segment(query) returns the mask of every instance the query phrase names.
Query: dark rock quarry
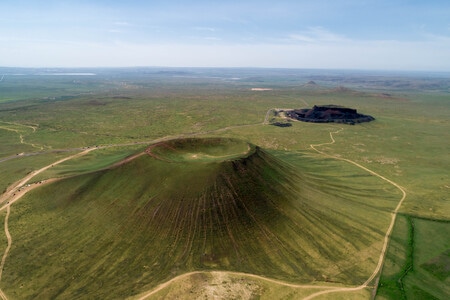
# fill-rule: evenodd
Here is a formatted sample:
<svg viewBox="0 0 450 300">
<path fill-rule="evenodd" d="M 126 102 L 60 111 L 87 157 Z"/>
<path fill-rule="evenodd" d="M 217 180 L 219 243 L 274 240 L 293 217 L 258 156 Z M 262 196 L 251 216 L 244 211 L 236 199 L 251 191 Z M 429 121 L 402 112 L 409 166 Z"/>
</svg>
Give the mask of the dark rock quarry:
<svg viewBox="0 0 450 300">
<path fill-rule="evenodd" d="M 353 125 L 357 123 L 368 122 L 375 120 L 372 116 L 358 113 L 356 109 L 348 108 L 336 105 L 324 105 L 320 106 L 315 106 L 311 109 L 308 108 L 304 109 L 297 109 L 286 111 L 286 115 L 291 118 L 297 120 L 306 122 L 325 123 L 333 122 L 337 123 L 341 123 Z"/>
</svg>

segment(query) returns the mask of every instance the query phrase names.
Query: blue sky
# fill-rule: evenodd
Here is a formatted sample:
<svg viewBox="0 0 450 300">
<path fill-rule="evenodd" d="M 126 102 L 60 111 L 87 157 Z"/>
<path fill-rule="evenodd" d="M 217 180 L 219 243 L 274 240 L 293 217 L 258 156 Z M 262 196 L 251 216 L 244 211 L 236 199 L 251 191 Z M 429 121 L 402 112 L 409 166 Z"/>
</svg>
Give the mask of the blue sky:
<svg viewBox="0 0 450 300">
<path fill-rule="evenodd" d="M 88 0 L 1 0 L 0 5 L 0 66 L 43 67 L 151 66 L 248 67 L 317 68 L 450 71 L 450 0 L 365 0 L 257 1 L 253 0 L 229 1 L 202 0 L 176 1 L 128 0 L 124 1 Z"/>
</svg>

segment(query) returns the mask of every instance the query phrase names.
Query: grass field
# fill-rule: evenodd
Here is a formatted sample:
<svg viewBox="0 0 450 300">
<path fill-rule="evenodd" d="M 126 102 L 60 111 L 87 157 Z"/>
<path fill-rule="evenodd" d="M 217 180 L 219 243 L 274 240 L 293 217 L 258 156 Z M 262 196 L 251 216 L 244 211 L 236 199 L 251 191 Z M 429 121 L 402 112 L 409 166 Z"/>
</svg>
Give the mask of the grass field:
<svg viewBox="0 0 450 300">
<path fill-rule="evenodd" d="M 450 265 L 450 257 L 449 253 L 450 243 L 448 239 L 450 232 L 449 221 L 441 221 L 426 219 L 416 218 L 409 216 L 401 216 L 394 232 L 391 245 L 388 254 L 387 259 L 380 282 L 379 293 L 380 298 L 387 299 L 445 299 L 450 293 L 449 285 L 450 277 L 449 267 Z M 433 241 L 429 243 L 431 236 Z"/>
<path fill-rule="evenodd" d="M 182 78 L 155 74 L 143 74 L 132 70 L 99 70 L 97 76 L 6 76 L 0 85 L 0 186 L 2 190 L 33 171 L 88 148 L 90 153 L 54 166 L 32 178 L 30 183 L 53 178 L 61 179 L 34 189 L 12 204 L 9 222 L 12 244 L 4 265 L 0 286 L 9 299 L 98 298 L 120 299 L 144 295 L 160 284 L 176 278 L 171 284 L 152 295 L 151 299 L 211 297 L 218 293 L 232 298 L 240 294 L 245 299 L 299 299 L 330 288 L 359 287 L 370 277 L 377 266 L 394 209 L 403 195 L 399 188 L 359 167 L 364 167 L 400 185 L 407 195 L 394 226 L 377 290 L 377 299 L 449 298 L 449 193 L 450 188 L 448 142 L 450 138 L 450 98 L 445 79 L 439 78 L 432 91 L 423 79 L 414 77 L 362 77 L 359 82 L 347 73 L 330 77 L 314 73 L 276 70 L 191 70 L 196 76 Z M 334 104 L 348 106 L 375 117 L 376 121 L 353 126 L 348 125 L 293 122 L 291 127 L 283 128 L 266 124 L 276 117 L 269 109 L 311 107 L 319 104 Z M 357 290 L 324 294 L 316 299 L 367 299 L 371 297 L 373 281 Z M 241 274 L 242 272 L 280 281 L 276 282 Z M 390 81 L 403 83 L 400 89 L 386 83 Z M 265 91 L 251 91 L 253 87 L 273 89 Z M 338 77 L 348 87 L 339 89 Z M 177 279 L 188 272 L 200 272 Z M 318 84 L 305 84 L 313 78 Z M 326 287 L 311 289 L 310 284 Z"/>
</svg>

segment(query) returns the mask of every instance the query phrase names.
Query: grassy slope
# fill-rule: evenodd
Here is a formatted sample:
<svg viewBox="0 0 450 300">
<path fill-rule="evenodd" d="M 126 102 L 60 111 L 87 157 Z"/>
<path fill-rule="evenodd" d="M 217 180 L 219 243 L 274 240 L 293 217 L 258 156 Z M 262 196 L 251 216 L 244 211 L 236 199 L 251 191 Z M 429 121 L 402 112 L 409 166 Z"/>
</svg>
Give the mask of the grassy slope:
<svg viewBox="0 0 450 300">
<path fill-rule="evenodd" d="M 319 169 L 330 168 L 334 161 L 316 161 L 316 167 L 311 167 L 315 159 L 296 157 L 317 172 L 296 172 L 267 153 L 259 150 L 247 159 L 222 163 L 170 163 L 143 156 L 115 169 L 67 179 L 37 190 L 15 206 L 10 222 L 12 236 L 21 236 L 21 244 L 14 244 L 3 279 L 7 286 L 20 284 L 21 289 L 4 290 L 18 298 L 53 297 L 121 297 L 140 292 L 175 275 L 194 270 L 231 270 L 258 274 L 295 282 L 308 282 L 312 280 L 326 280 L 356 284 L 365 281 L 375 264 L 371 258 L 376 256 L 389 216 L 387 212 L 395 206 L 396 197 L 389 191 L 370 198 L 365 196 L 383 186 L 361 174 L 363 180 L 373 181 L 372 188 L 352 185 L 352 193 L 344 192 L 349 188 L 340 184 L 328 185 L 330 178 L 320 176 Z"/>
<path fill-rule="evenodd" d="M 77 175 L 90 172 L 108 167 L 123 160 L 139 151 L 143 151 L 146 146 L 140 145 L 130 145 L 132 146 L 114 147 L 104 148 L 93 151 L 88 154 L 75 159 L 69 160 L 52 168 L 49 169 L 33 178 L 33 181 L 37 181 L 50 178 L 58 178 Z"/>
</svg>

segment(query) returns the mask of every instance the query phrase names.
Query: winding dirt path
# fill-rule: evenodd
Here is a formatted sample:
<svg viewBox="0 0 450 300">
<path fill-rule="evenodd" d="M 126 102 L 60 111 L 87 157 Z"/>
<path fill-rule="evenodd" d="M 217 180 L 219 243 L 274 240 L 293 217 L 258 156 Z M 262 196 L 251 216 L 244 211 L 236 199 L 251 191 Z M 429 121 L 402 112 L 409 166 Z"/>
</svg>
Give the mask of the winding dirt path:
<svg viewBox="0 0 450 300">
<path fill-rule="evenodd" d="M 33 130 L 33 133 L 37 131 L 38 125 L 26 125 L 19 123 L 12 122 L 8 122 L 2 121 L 2 123 L 7 124 L 9 124 L 19 126 L 30 128 Z"/>
<path fill-rule="evenodd" d="M 25 145 L 29 145 L 37 149 L 42 150 L 45 148 L 42 146 L 37 146 L 36 144 L 30 143 L 25 142 L 24 136 L 23 135 L 20 130 L 7 127 L 3 126 L 0 126 L 0 129 L 2 129 L 7 131 L 11 131 L 16 133 L 19 135 L 20 143 Z M 32 129 L 34 134 L 36 132 L 37 126 L 25 125 L 18 123 L 7 122 L 3 122 L 1 123 L 8 124 L 18 126 L 20 126 Z"/>
<path fill-rule="evenodd" d="M 382 249 L 379 256 L 378 263 L 375 269 L 371 275 L 364 283 L 359 286 L 351 288 L 338 288 L 330 290 L 323 291 L 315 293 L 303 299 L 305 300 L 309 300 L 321 295 L 332 293 L 351 291 L 357 291 L 369 287 L 370 282 L 377 276 L 382 268 L 385 259 L 386 253 L 390 238 L 396 219 L 399 210 L 407 195 L 405 189 L 398 184 L 391 180 L 359 164 L 351 160 L 326 153 L 317 149 L 316 147 L 334 144 L 335 140 L 332 133 L 336 134 L 342 131 L 343 129 L 342 127 L 340 130 L 328 133 L 330 134 L 331 142 L 319 144 L 312 145 L 311 143 L 310 147 L 321 155 L 350 163 L 385 181 L 392 185 L 401 191 L 402 196 L 392 214 L 391 221 L 384 237 L 384 241 Z"/>
<path fill-rule="evenodd" d="M 12 244 L 12 238 L 9 231 L 8 227 L 8 223 L 10 212 L 10 207 L 8 204 L 7 209 L 7 213 L 5 217 L 4 227 L 6 238 L 7 236 L 7 247 L 4 252 L 1 262 L 0 267 L 0 283 L 1 281 L 4 266 L 9 252 Z M 0 288 L 0 296 L 3 300 L 7 300 L 8 298 Z"/>
<path fill-rule="evenodd" d="M 6 296 L 2 290 L 0 288 L 0 298 L 2 298 L 4 300 L 8 300 L 7 296 Z"/>
<path fill-rule="evenodd" d="M 274 110 L 277 110 L 275 109 L 269 109 L 266 114 L 264 120 L 262 124 L 264 125 L 269 124 L 268 120 L 270 115 L 270 112 Z"/>
<path fill-rule="evenodd" d="M 8 254 L 12 244 L 12 238 L 9 231 L 8 226 L 8 222 L 10 214 L 10 207 L 8 204 L 7 209 L 7 213 L 5 217 L 4 227 L 6 238 L 7 236 L 7 248 L 6 248 L 0 264 L 0 281 L 1 281 L 3 270 L 6 260 Z"/>
</svg>

